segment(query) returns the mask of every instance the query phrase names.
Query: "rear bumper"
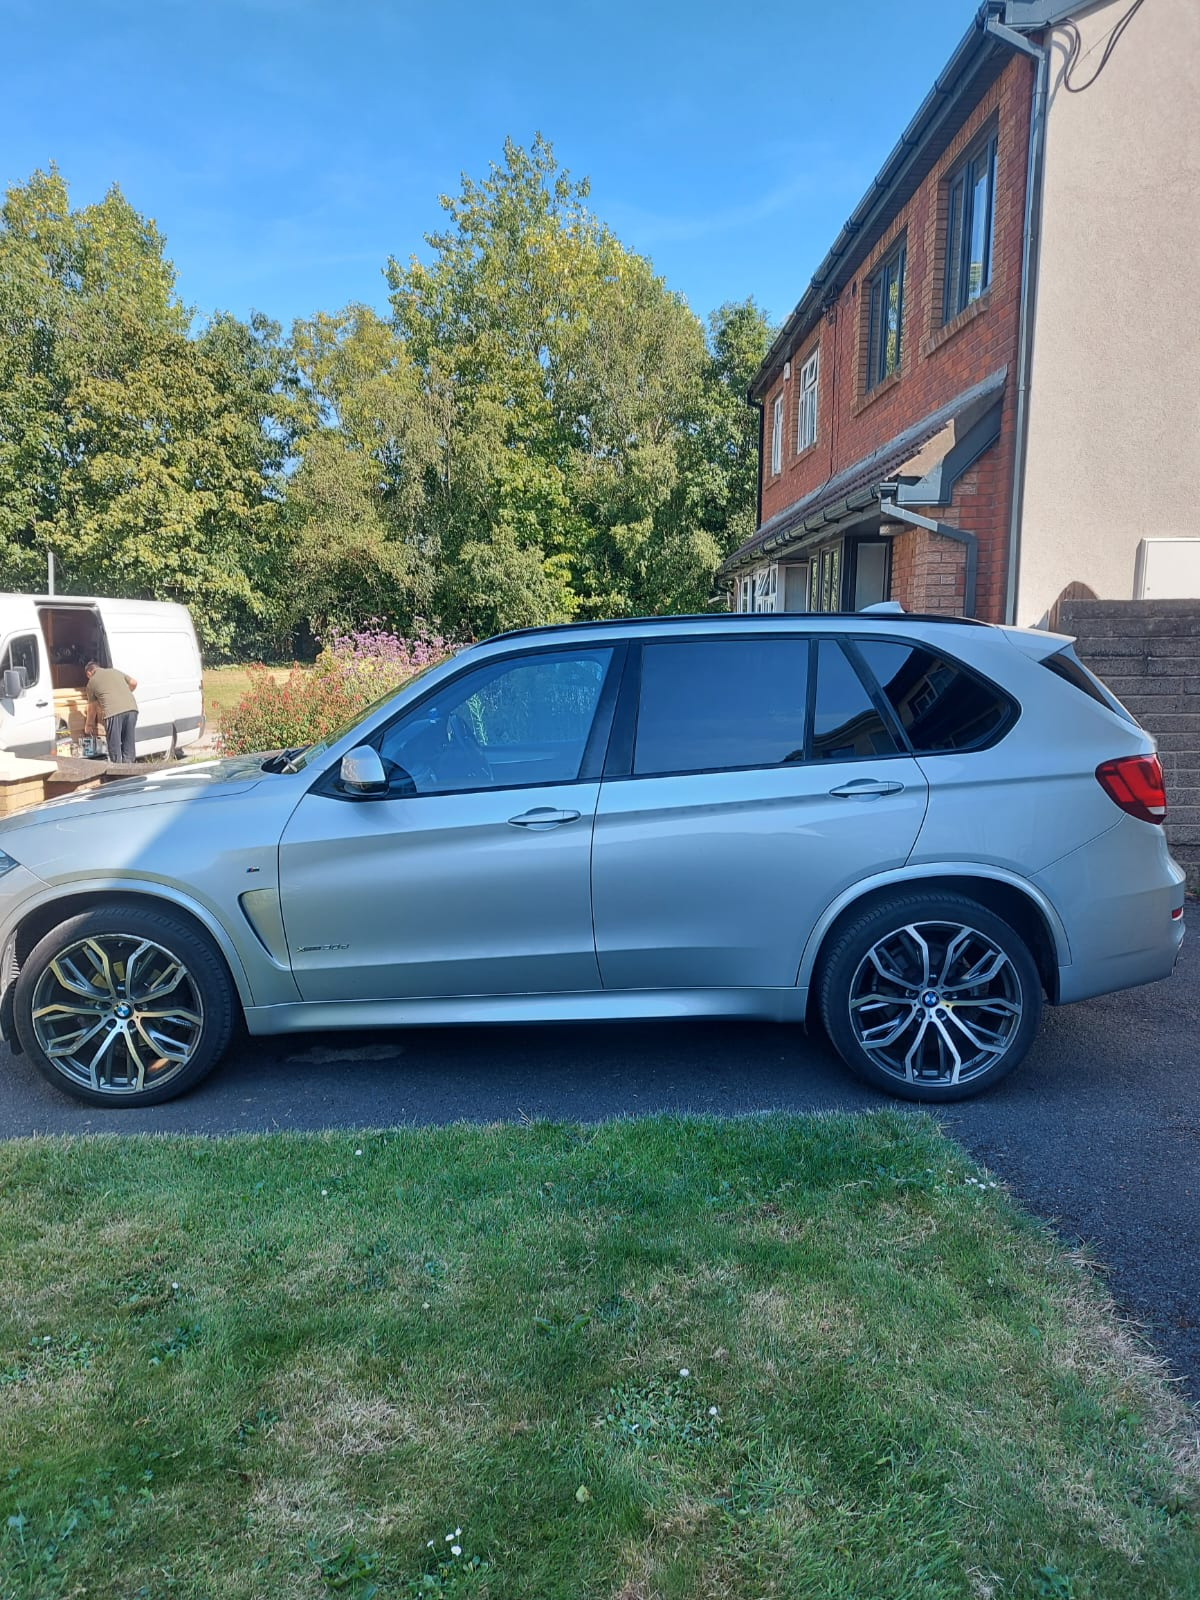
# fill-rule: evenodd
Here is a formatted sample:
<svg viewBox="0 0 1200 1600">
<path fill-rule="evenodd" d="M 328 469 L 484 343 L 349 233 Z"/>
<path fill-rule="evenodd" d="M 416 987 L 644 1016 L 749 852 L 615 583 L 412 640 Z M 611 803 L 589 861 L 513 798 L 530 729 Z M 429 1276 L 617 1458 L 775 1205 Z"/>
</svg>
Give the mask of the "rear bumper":
<svg viewBox="0 0 1200 1600">
<path fill-rule="evenodd" d="M 1170 857 L 1161 829 L 1131 817 L 1038 874 L 1035 880 L 1059 910 L 1070 940 L 1071 962 L 1059 968 L 1059 1002 L 1068 1003 L 1168 978 L 1175 967 L 1184 936 L 1185 873 Z"/>
</svg>

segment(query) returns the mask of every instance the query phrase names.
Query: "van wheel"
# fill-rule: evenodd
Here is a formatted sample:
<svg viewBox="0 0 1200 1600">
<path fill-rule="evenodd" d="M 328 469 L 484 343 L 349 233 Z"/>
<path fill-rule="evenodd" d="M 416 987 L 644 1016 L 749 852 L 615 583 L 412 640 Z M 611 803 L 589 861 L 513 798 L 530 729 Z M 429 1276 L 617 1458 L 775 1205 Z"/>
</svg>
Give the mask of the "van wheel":
<svg viewBox="0 0 1200 1600">
<path fill-rule="evenodd" d="M 845 927 L 823 961 L 818 987 L 821 1014 L 834 1045 L 855 1074 L 870 1085 L 905 1099 L 936 1103 L 968 1098 L 994 1086 L 1020 1063 L 1032 1044 L 1040 1018 L 1042 988 L 1036 965 L 1024 941 L 1005 921 L 966 897 L 949 893 L 900 896 L 873 907 Z"/>
<path fill-rule="evenodd" d="M 42 1074 L 58 1088 L 88 1103 L 113 1106 L 146 1106 L 168 1100 L 195 1086 L 217 1063 L 230 1043 L 236 1008 L 236 994 L 222 958 L 205 937 L 166 913 L 111 904 L 68 919 L 42 938 L 24 962 L 14 989 L 14 1020 L 22 1045 Z"/>
</svg>

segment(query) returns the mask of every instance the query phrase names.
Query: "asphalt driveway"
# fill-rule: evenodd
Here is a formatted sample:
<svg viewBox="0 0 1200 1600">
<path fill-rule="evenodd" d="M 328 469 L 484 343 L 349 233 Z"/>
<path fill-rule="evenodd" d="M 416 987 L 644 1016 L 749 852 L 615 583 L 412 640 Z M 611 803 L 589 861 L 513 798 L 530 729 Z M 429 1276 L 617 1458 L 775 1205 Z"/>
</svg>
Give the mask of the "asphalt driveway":
<svg viewBox="0 0 1200 1600">
<path fill-rule="evenodd" d="M 536 1118 L 589 1120 L 670 1110 L 733 1115 L 780 1109 L 793 1111 L 852 1110 L 892 1104 L 849 1080 L 827 1044 L 774 1026 L 708 1022 L 430 1030 L 387 1034 L 319 1035 L 245 1043 L 197 1092 L 157 1109 L 119 1113 L 78 1105 L 53 1091 L 24 1060 L 0 1051 L 0 1137 L 109 1131 L 156 1131 L 218 1135 L 232 1132 Z M 1193 934 L 1171 981 L 1047 1014 L 1038 1043 L 1023 1069 L 991 1095 L 944 1111 L 946 1127 L 1070 1242 L 1084 1242 L 1106 1271 L 1114 1295 L 1200 1400 L 1200 940 Z"/>
</svg>

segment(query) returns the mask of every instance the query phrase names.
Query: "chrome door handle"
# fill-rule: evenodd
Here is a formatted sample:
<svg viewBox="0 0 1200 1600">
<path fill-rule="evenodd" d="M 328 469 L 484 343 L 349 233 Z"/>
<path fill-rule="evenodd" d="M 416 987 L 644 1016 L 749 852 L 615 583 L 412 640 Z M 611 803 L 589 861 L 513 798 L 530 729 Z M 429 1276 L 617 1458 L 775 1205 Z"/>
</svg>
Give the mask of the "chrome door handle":
<svg viewBox="0 0 1200 1600">
<path fill-rule="evenodd" d="M 905 786 L 897 781 L 862 778 L 850 781 L 829 791 L 831 796 L 842 798 L 876 798 L 901 792 Z"/>
<path fill-rule="evenodd" d="M 542 831 L 579 820 L 580 812 L 573 810 L 558 810 L 548 807 L 538 807 L 508 819 L 510 825 Z"/>
</svg>

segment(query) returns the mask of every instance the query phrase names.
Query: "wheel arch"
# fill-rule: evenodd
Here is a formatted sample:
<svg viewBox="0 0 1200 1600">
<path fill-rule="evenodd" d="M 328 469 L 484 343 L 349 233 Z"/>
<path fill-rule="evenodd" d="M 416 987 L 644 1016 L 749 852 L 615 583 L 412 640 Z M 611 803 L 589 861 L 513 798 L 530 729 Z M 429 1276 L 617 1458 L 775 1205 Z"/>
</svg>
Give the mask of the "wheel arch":
<svg viewBox="0 0 1200 1600">
<path fill-rule="evenodd" d="M 230 938 L 216 918 L 194 902 L 164 896 L 149 889 L 139 889 L 125 884 L 120 887 L 92 887 L 76 890 L 42 901 L 30 908 L 12 932 L 13 952 L 19 969 L 39 941 L 53 928 L 65 920 L 100 906 L 123 905 L 142 911 L 154 911 L 173 916 L 213 945 L 227 970 L 242 1010 L 254 1003 L 247 975 Z"/>
<path fill-rule="evenodd" d="M 948 863 L 945 867 L 925 868 L 915 872 L 889 874 L 850 889 L 831 903 L 811 934 L 802 956 L 797 985 L 810 991 L 807 1008 L 810 1022 L 815 1018 L 816 978 L 822 959 L 848 921 L 896 894 L 927 893 L 960 893 L 1006 920 L 1021 936 L 1029 948 L 1050 1001 L 1055 1005 L 1059 1000 L 1060 967 L 1070 964 L 1070 948 L 1065 928 L 1048 898 L 1011 873 L 984 873 Z"/>
</svg>

